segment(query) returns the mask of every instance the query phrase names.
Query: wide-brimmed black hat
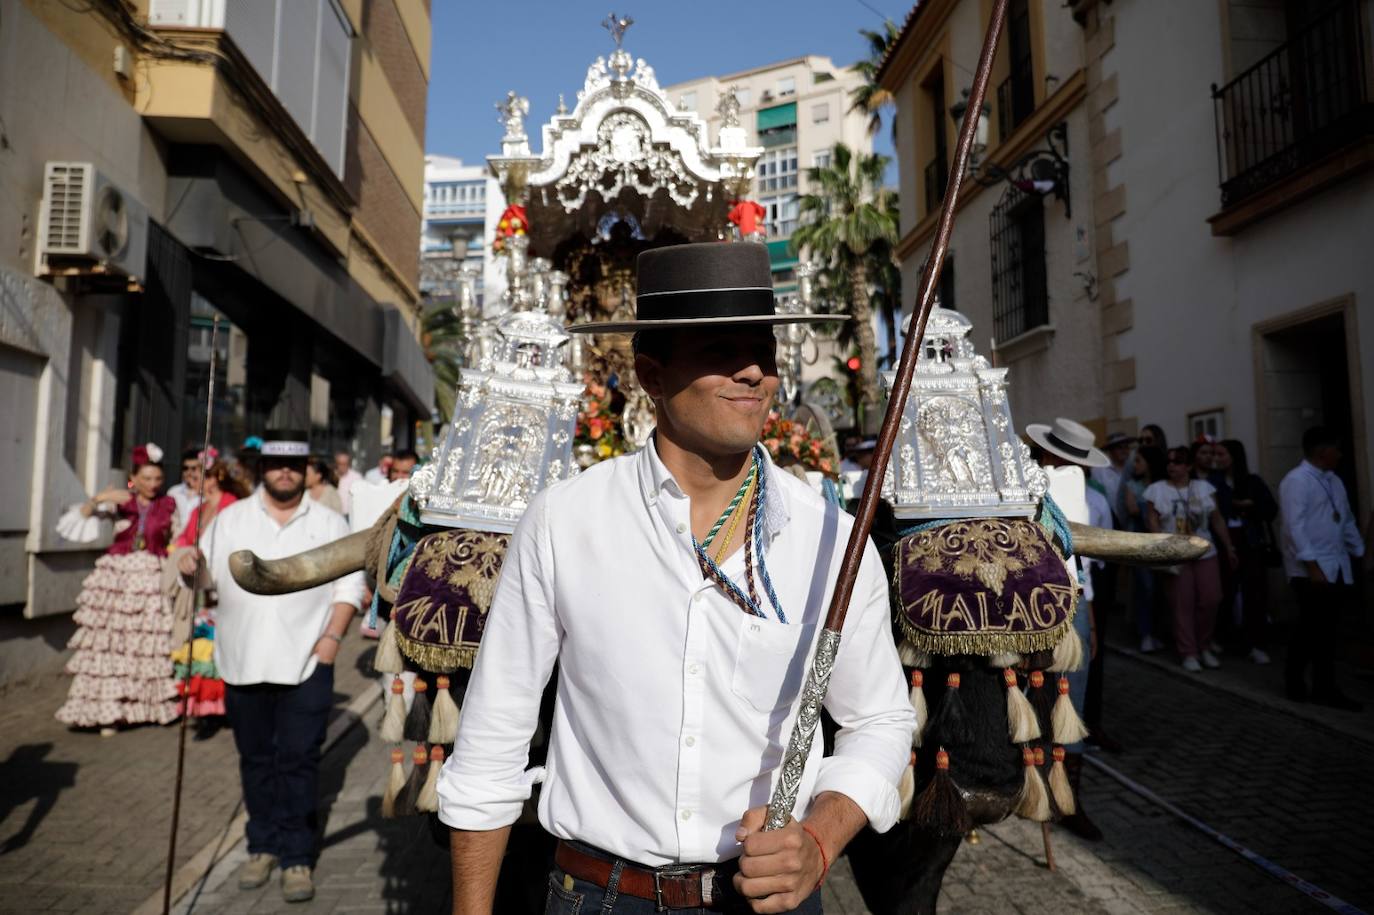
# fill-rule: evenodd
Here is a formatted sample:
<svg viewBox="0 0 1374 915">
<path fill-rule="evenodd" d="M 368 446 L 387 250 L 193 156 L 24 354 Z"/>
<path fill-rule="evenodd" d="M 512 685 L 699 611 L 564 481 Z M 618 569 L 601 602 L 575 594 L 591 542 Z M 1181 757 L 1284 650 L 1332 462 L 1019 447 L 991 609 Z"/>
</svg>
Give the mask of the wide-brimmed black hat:
<svg viewBox="0 0 1374 915">
<path fill-rule="evenodd" d="M 637 257 L 636 320 L 628 321 L 589 322 L 570 326 L 569 331 L 585 333 L 630 333 L 649 330 L 721 325 L 767 325 L 848 321 L 847 315 L 779 314 L 776 309 L 767 247 L 751 242 L 686 244 L 646 250 Z"/>
</svg>

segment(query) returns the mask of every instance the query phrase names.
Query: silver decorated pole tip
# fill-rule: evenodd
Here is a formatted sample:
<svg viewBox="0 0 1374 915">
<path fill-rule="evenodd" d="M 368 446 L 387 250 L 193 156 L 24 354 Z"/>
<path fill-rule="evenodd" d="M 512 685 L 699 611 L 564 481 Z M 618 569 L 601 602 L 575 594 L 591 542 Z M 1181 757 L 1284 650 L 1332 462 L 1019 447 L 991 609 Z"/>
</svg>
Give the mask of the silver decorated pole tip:
<svg viewBox="0 0 1374 915">
<path fill-rule="evenodd" d="M 784 754 L 778 777 L 765 819 L 764 829 L 769 831 L 783 828 L 791 817 L 796 803 L 809 751 L 819 724 L 824 700 L 840 643 L 841 632 L 825 628 L 820 634 L 814 659 L 802 690 L 798 715 Z"/>
</svg>

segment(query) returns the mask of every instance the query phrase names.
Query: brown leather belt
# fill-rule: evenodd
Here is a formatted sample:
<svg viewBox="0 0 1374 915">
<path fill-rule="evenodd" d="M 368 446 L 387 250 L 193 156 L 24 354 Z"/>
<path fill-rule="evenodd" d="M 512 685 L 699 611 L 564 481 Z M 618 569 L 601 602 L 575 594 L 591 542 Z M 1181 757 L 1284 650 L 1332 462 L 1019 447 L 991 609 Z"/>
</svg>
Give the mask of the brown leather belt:
<svg viewBox="0 0 1374 915">
<path fill-rule="evenodd" d="M 623 862 L 617 892 L 654 902 L 661 909 L 682 909 L 701 908 L 720 911 L 723 902 L 720 881 L 724 878 L 715 866 L 705 865 L 670 866 L 654 869 L 641 867 L 630 862 Z M 564 841 L 559 841 L 555 856 L 555 865 L 571 877 L 593 883 L 604 889 L 610 881 L 615 860 L 591 855 Z"/>
</svg>

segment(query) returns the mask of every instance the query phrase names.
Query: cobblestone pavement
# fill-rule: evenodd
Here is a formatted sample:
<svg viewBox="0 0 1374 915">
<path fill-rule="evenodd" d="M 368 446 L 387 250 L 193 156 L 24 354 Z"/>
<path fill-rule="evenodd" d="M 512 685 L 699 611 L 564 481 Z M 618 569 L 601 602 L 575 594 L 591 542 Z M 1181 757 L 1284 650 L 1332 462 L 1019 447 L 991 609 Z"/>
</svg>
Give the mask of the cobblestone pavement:
<svg viewBox="0 0 1374 915">
<path fill-rule="evenodd" d="M 0 912 L 131 912 L 160 889 L 164 881 L 178 735 L 177 726 L 132 728 L 105 739 L 94 732 L 74 732 L 51 717 L 64 698 L 70 678 L 55 671 L 0 693 Z M 205 742 L 188 739 L 177 864 L 220 839 L 239 814 L 240 788 L 232 736 L 226 727 Z M 346 640 L 337 663 L 334 717 L 371 682 L 360 672 L 369 665 L 376 644 L 355 638 Z"/>
<path fill-rule="evenodd" d="M 1126 746 L 1125 752 L 1096 758 L 1281 866 L 1362 908 L 1374 907 L 1374 879 L 1367 864 L 1374 842 L 1374 811 L 1363 772 L 1374 749 L 1364 717 L 1330 713 L 1273 699 L 1267 678 L 1237 664 L 1200 677 L 1185 675 L 1166 659 L 1136 657 L 1113 651 L 1108 664 L 1107 725 Z M 50 718 L 66 682 L 54 677 L 0 698 L 0 869 L 0 912 L 131 911 L 159 892 L 163 871 L 175 729 L 139 729 L 108 740 L 67 731 Z M 983 828 L 980 843 L 962 846 L 947 875 L 939 909 L 952 913 L 1044 911 L 1051 906 L 1085 912 L 1317 912 L 1317 905 L 1090 765 L 1084 773 L 1083 803 L 1108 836 L 1101 844 L 1084 844 L 1056 827 L 1052 832 L 1057 872 L 1046 871 L 1039 827 L 1017 820 Z M 281 901 L 276 881 L 255 892 L 239 893 L 232 876 L 245 854 L 241 843 L 205 863 L 178 912 L 443 912 L 449 904 L 448 860 L 421 820 L 384 821 L 378 816 L 387 748 L 374 737 L 375 709 L 333 746 L 325 758 L 321 801 L 326 821 L 316 901 L 289 908 Z M 181 863 L 217 839 L 237 812 L 238 788 L 232 740 L 223 732 L 208 742 L 190 744 Z M 865 912 L 842 860 L 826 884 L 826 911 L 842 915 Z M 365 687 L 355 639 L 338 674 L 339 707 Z"/>
</svg>

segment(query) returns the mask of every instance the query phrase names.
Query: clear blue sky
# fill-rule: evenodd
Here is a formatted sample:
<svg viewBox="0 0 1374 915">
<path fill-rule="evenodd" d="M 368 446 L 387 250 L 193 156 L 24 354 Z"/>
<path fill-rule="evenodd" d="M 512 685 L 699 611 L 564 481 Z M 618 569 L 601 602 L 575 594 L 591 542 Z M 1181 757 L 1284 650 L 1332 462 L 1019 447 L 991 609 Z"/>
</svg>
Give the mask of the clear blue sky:
<svg viewBox="0 0 1374 915">
<path fill-rule="evenodd" d="M 591 61 L 612 51 L 612 40 L 600 23 L 611 10 L 636 19 L 626 36 L 625 49 L 652 65 L 662 86 L 705 75 L 733 72 L 806 54 L 826 55 L 844 67 L 866 54 L 858 29 L 879 30 L 885 15 L 900 24 L 910 6 L 910 0 L 639 0 L 627 3 L 616 0 L 432 0 L 433 44 L 426 145 L 428 153 L 457 156 L 469 164 L 482 163 L 487 154 L 499 152 L 501 129 L 494 106 L 511 88 L 530 99 L 530 114 L 526 121 L 536 151 L 540 144 L 538 129 L 554 113 L 560 91 L 571 109 Z M 874 142 L 877 150 L 891 156 L 890 134 L 885 126 Z"/>
</svg>

